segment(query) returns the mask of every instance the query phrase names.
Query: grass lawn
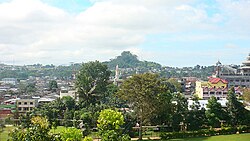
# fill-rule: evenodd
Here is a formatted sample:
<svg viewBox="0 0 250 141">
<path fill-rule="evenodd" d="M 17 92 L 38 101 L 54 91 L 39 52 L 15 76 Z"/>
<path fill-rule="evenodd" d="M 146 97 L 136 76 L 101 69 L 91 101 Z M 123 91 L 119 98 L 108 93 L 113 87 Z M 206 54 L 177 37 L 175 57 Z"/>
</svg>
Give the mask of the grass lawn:
<svg viewBox="0 0 250 141">
<path fill-rule="evenodd" d="M 57 126 L 57 128 L 55 130 L 53 129 L 50 130 L 51 133 L 60 133 L 67 128 L 63 126 Z"/>
<path fill-rule="evenodd" d="M 170 141 L 250 141 L 250 133 L 245 133 L 247 134 L 241 134 L 225 135 L 215 136 L 209 137 L 193 138 L 177 139 L 167 140 Z M 162 141 L 164 141 L 163 139 Z"/>
</svg>

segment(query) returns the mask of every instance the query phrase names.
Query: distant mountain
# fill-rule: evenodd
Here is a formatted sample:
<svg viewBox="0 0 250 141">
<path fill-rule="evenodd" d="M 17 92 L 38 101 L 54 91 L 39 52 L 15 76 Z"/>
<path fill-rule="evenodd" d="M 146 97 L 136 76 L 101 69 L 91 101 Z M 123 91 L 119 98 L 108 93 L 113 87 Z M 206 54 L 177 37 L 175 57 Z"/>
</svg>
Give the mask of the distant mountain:
<svg viewBox="0 0 250 141">
<path fill-rule="evenodd" d="M 161 68 L 161 65 L 157 63 L 148 61 L 142 61 L 138 60 L 137 56 L 133 54 L 129 51 L 123 51 L 120 56 L 118 56 L 114 59 L 109 60 L 111 61 L 102 62 L 105 64 L 112 70 L 113 69 L 117 66 L 115 65 L 119 65 L 119 68 Z"/>
</svg>

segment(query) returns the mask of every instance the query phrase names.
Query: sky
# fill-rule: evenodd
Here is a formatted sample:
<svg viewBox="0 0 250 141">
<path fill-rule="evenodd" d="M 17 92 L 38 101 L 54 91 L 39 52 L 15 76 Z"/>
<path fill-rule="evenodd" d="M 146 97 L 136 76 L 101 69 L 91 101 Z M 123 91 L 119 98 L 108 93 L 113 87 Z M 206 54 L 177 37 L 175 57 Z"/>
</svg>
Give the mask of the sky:
<svg viewBox="0 0 250 141">
<path fill-rule="evenodd" d="M 182 67 L 187 66 L 194 66 L 198 64 L 203 66 L 210 65 L 214 65 L 218 60 L 224 64 L 236 64 L 240 65 L 246 58 L 250 52 L 250 0 L 0 0 L 0 63 L 19 65 L 36 64 L 36 63 L 62 65 L 72 62 L 79 63 L 97 60 L 102 61 L 107 61 L 121 54 L 122 51 L 130 51 L 138 56 L 138 59 L 157 62 L 164 66 Z"/>
</svg>

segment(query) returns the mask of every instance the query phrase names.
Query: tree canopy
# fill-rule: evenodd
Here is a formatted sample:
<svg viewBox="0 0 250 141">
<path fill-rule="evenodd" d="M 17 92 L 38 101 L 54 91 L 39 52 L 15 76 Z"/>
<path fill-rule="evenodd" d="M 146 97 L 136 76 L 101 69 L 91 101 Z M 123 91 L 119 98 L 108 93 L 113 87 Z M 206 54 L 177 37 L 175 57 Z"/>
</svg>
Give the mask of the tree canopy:
<svg viewBox="0 0 250 141">
<path fill-rule="evenodd" d="M 107 66 L 103 64 L 98 61 L 93 61 L 95 62 L 90 61 L 92 62 L 84 63 L 82 66 L 80 70 L 78 76 L 77 74 L 76 85 L 77 91 L 79 95 L 79 99 L 82 101 L 86 102 L 86 104 L 91 104 L 100 103 L 101 99 L 103 98 L 104 94 L 106 91 L 106 86 L 108 85 L 109 75 L 110 77 L 110 72 L 107 67 Z"/>
<path fill-rule="evenodd" d="M 159 94 L 165 92 L 164 87 L 159 76 L 155 74 L 150 73 L 146 73 L 144 74 L 140 74 L 134 75 L 130 78 L 124 81 L 124 82 L 121 86 L 119 91 L 118 92 L 118 96 L 122 99 L 127 100 L 130 105 L 132 105 L 131 107 L 135 112 L 137 116 L 140 121 L 140 126 L 141 128 L 143 123 L 144 123 L 156 114 L 158 105 L 158 98 L 157 98 Z M 141 140 L 141 133 L 139 137 Z"/>
</svg>

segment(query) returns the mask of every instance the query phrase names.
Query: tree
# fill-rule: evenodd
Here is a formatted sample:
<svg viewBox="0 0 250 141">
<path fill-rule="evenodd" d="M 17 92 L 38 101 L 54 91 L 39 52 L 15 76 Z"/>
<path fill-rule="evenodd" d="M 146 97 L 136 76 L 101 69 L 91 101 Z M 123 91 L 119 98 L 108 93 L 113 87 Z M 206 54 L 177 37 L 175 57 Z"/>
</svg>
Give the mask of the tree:
<svg viewBox="0 0 250 141">
<path fill-rule="evenodd" d="M 180 93 L 176 93 L 174 96 L 174 101 L 172 101 L 176 104 L 173 107 L 172 125 L 173 130 L 176 131 L 185 130 L 186 128 L 186 119 L 188 111 L 188 104 L 187 100 L 184 96 L 184 95 Z"/>
<path fill-rule="evenodd" d="M 151 117 L 154 117 L 157 112 L 158 102 L 158 97 L 157 99 L 158 94 L 162 93 L 164 92 L 164 88 L 158 75 L 149 73 L 144 73 L 146 74 L 140 74 L 134 75 L 130 78 L 124 81 L 119 90 L 117 94 L 121 99 L 126 100 L 127 100 L 131 107 L 134 111 L 136 115 L 139 120 L 140 129 L 139 130 L 139 138 L 141 141 L 142 137 L 142 124 L 150 120 Z"/>
<path fill-rule="evenodd" d="M 58 87 L 56 80 L 53 80 L 49 82 L 49 90 L 54 91 L 55 92 Z"/>
<path fill-rule="evenodd" d="M 74 109 L 76 104 L 74 99 L 70 96 L 63 96 L 61 100 L 65 107 L 65 108 L 70 110 Z"/>
<path fill-rule="evenodd" d="M 165 92 L 161 93 L 159 93 L 157 97 L 158 97 L 158 104 L 157 113 L 155 117 L 152 117 L 151 122 L 155 125 L 159 125 L 161 124 L 166 125 L 170 125 L 171 120 L 173 112 L 172 110 L 173 104 L 172 102 L 173 98 L 173 94 L 169 91 L 171 90 L 166 90 Z"/>
<path fill-rule="evenodd" d="M 45 118 L 40 116 L 36 116 L 31 118 L 31 123 L 29 128 L 25 128 L 17 129 L 13 130 L 10 134 L 11 139 L 9 140 L 18 141 L 22 141 L 26 140 L 33 141 L 47 141 L 56 140 L 56 137 L 52 135 L 49 134 L 49 129 L 50 131 L 48 120 Z"/>
<path fill-rule="evenodd" d="M 116 111 L 111 109 L 106 109 L 101 111 L 97 122 L 98 122 L 97 126 L 100 134 L 102 138 L 101 140 L 104 141 L 126 141 L 125 140 L 124 140 L 126 136 L 123 136 L 121 133 L 121 127 L 124 123 L 124 118 L 121 112 Z M 128 140 L 130 139 L 126 139 L 126 140 L 127 141 Z"/>
<path fill-rule="evenodd" d="M 244 88 L 243 91 L 243 98 L 245 102 L 249 104 L 250 102 L 250 89 L 248 88 Z"/>
<path fill-rule="evenodd" d="M 188 124 L 187 127 L 188 130 L 199 130 L 206 121 L 205 110 L 204 108 L 200 108 L 201 106 L 198 100 L 199 100 L 198 96 L 196 95 L 194 95 L 192 99 L 194 101 L 192 105 L 190 106 L 190 110 L 188 112 L 187 119 L 186 119 Z"/>
<path fill-rule="evenodd" d="M 116 65 L 119 64 L 119 67 L 124 68 L 135 68 L 140 62 L 137 58 L 137 56 L 133 54 L 129 51 L 123 51 L 120 56 L 118 56 L 114 59 L 112 59 L 108 62 L 103 62 L 106 63 L 109 67 L 110 68 L 115 68 Z"/>
<path fill-rule="evenodd" d="M 243 103 L 242 103 L 237 100 L 234 88 L 233 87 L 229 90 L 228 95 L 227 99 L 229 101 L 226 103 L 227 107 L 227 111 L 229 115 L 229 121 L 230 125 L 235 127 L 236 126 L 242 124 L 249 124 L 249 111 L 245 109 Z"/>
<path fill-rule="evenodd" d="M 111 72 L 107 69 L 107 66 L 103 64 L 98 61 L 94 61 L 96 62 L 90 62 L 83 64 L 78 75 L 77 76 L 76 83 L 77 93 L 78 91 L 80 101 L 82 101 L 86 102 L 87 105 L 93 104 L 100 103 L 103 98 L 104 94 L 106 90 L 106 87 L 108 84 L 109 77 Z"/>
<path fill-rule="evenodd" d="M 208 108 L 206 112 L 205 113 L 208 120 L 208 124 L 213 127 L 220 127 L 221 121 L 226 120 L 226 114 L 221 105 L 217 100 L 216 97 L 212 96 L 208 101 L 207 108 Z"/>
<path fill-rule="evenodd" d="M 35 85 L 35 83 L 28 83 L 30 84 L 26 85 L 26 93 L 31 94 L 31 93 L 35 93 L 37 89 Z"/>
<path fill-rule="evenodd" d="M 182 87 L 180 83 L 175 79 L 173 78 L 171 78 L 166 81 L 169 82 L 174 88 L 174 92 L 182 92 Z"/>
</svg>

